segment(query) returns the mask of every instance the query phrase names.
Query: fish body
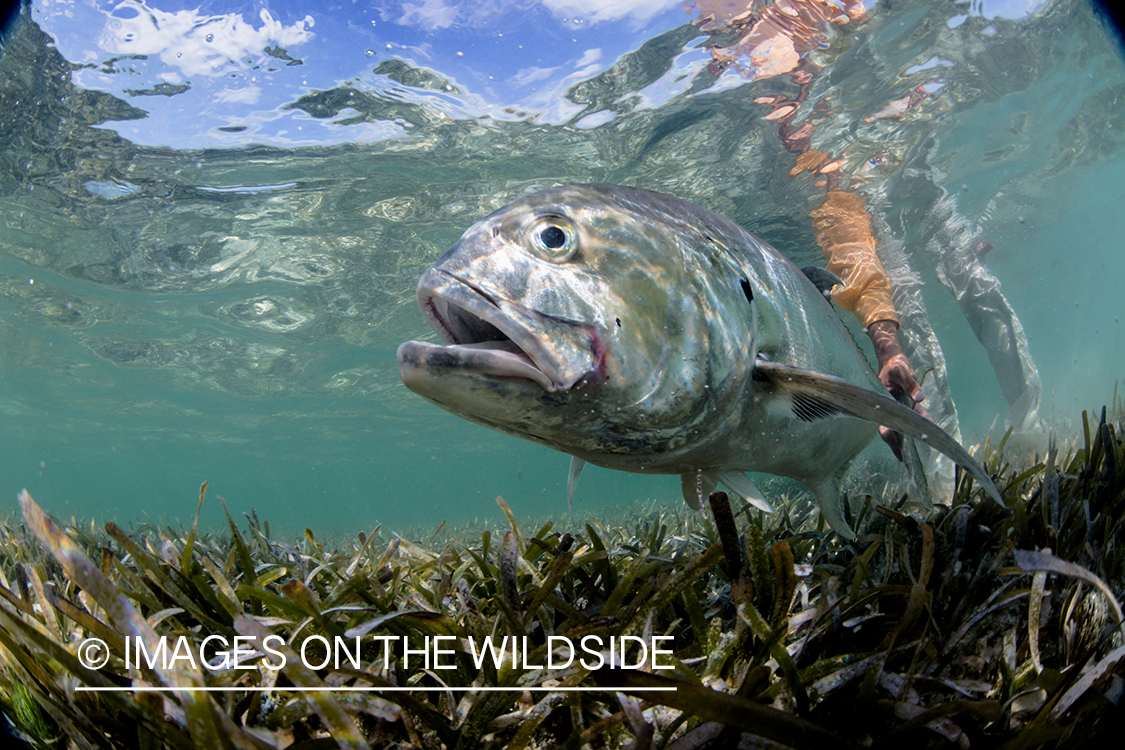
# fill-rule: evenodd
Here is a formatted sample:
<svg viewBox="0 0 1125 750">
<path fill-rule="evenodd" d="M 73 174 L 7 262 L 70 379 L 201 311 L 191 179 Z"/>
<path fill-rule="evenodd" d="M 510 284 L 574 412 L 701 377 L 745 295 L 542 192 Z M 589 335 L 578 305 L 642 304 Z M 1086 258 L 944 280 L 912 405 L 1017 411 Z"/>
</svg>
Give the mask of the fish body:
<svg viewBox="0 0 1125 750">
<path fill-rule="evenodd" d="M 571 472 L 571 492 L 582 461 L 624 471 L 681 475 L 685 499 L 694 506 L 719 481 L 768 510 L 768 504 L 744 472 L 762 472 L 794 478 L 814 492 L 831 527 L 850 538 L 854 535 L 840 511 L 839 482 L 848 465 L 884 424 L 932 442 L 942 440 L 939 428 L 891 400 L 821 289 L 779 252 L 732 222 L 699 206 L 662 194 L 620 186 L 584 185 L 551 189 L 520 199 L 476 223 L 420 278 L 417 302 L 443 343 L 406 342 L 398 350 L 400 373 L 407 388 L 460 417 L 567 452 L 577 460 Z M 972 461 L 949 436 L 959 462 Z"/>
</svg>

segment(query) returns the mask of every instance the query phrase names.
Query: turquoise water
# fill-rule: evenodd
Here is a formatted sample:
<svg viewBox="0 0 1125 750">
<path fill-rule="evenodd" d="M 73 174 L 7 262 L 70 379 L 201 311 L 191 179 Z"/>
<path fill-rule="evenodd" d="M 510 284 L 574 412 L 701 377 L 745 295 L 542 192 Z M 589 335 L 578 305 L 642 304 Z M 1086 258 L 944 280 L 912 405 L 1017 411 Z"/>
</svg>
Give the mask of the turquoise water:
<svg viewBox="0 0 1125 750">
<path fill-rule="evenodd" d="M 729 50 L 741 33 L 730 27 L 706 33 L 699 8 L 657 3 L 494 4 L 493 13 L 452 3 L 387 3 L 356 11 L 312 11 L 295 4 L 208 3 L 205 11 L 168 4 L 37 2 L 5 32 L 0 79 L 0 498 L 24 488 L 56 515 L 128 522 L 191 519 L 201 481 L 211 481 L 203 522 L 219 524 L 218 494 L 236 515 L 252 508 L 282 531 L 420 528 L 498 515 L 492 498 L 502 494 L 521 516 L 563 516 L 567 457 L 454 418 L 407 392 L 399 381 L 394 349 L 405 339 L 433 337 L 415 305 L 416 279 L 471 223 L 528 190 L 571 182 L 608 181 L 673 193 L 737 220 L 802 264 L 819 260 L 808 213 L 825 195 L 809 176 L 787 177 L 794 163 L 761 96 L 797 96 L 797 83 L 734 54 L 725 70 L 713 65 L 710 45 Z M 966 317 L 937 277 L 924 220 L 940 190 L 992 248 L 983 258 L 1022 323 L 1044 388 L 1039 414 L 1045 425 L 1066 430 L 1084 409 L 1110 402 L 1125 369 L 1122 290 L 1125 225 L 1125 69 L 1119 44 L 1086 2 L 979 3 L 877 3 L 850 25 L 823 23 L 823 34 L 801 57 L 816 78 L 795 122 L 816 121 L 812 147 L 839 156 L 885 229 L 880 242 L 903 243 L 945 357 L 966 444 L 1003 427 L 1008 404 Z M 610 515 L 645 497 L 680 503 L 677 478 L 628 475 L 590 467 L 580 486 L 576 513 Z M 897 115 L 876 115 L 920 90 L 920 100 Z"/>
</svg>

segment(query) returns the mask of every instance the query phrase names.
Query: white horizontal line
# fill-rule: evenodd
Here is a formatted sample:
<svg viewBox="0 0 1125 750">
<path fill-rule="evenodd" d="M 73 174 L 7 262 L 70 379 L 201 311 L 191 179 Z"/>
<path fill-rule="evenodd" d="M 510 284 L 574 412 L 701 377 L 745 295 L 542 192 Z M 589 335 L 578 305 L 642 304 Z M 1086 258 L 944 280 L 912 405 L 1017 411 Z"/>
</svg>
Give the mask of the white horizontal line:
<svg viewBox="0 0 1125 750">
<path fill-rule="evenodd" d="M 469 687 L 402 686 L 380 687 L 330 687 L 326 686 L 310 687 L 287 686 L 270 688 L 264 687 L 208 686 L 200 687 L 166 687 L 144 686 L 133 687 L 101 686 L 80 686 L 75 687 L 77 691 L 98 692 L 214 692 L 259 691 L 330 692 L 461 692 L 479 691 L 484 692 L 585 692 L 589 691 L 612 692 L 661 692 L 676 691 L 677 687 L 589 687 L 585 686 L 563 687 L 530 686 L 526 687 L 499 687 L 491 686 Z"/>
</svg>

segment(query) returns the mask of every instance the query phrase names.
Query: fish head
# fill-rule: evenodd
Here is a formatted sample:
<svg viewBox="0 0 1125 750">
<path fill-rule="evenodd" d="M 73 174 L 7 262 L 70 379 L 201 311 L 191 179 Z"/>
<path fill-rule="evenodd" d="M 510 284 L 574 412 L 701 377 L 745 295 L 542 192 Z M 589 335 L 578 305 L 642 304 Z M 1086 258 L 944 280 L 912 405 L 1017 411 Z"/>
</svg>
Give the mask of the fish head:
<svg viewBox="0 0 1125 750">
<path fill-rule="evenodd" d="M 721 400 L 734 398 L 729 377 L 736 369 L 727 358 L 715 361 L 714 330 L 719 312 L 698 287 L 708 281 L 697 266 L 684 262 L 686 241 L 677 222 L 609 187 L 576 186 L 553 189 L 520 199 L 473 225 L 419 280 L 418 304 L 441 344 L 411 341 L 397 350 L 401 376 L 409 390 L 464 418 L 559 449 L 600 465 L 634 469 L 656 460 L 691 448 L 693 425 L 725 408 Z M 725 351 L 753 362 L 745 331 L 729 320 L 722 325 Z"/>
</svg>

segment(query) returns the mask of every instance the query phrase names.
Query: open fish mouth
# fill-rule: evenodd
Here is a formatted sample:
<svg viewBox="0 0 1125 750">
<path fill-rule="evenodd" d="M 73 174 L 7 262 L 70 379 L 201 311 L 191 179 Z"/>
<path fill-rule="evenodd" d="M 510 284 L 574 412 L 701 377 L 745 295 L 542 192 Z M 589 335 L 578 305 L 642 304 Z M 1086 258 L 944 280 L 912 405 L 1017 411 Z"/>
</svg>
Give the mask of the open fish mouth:
<svg viewBox="0 0 1125 750">
<path fill-rule="evenodd" d="M 525 309 L 470 281 L 438 268 L 431 268 L 421 278 L 418 289 L 418 303 L 425 317 L 442 341 L 443 345 L 412 341 L 399 346 L 398 358 L 404 382 L 410 387 L 414 376 L 422 375 L 424 371 L 449 370 L 493 378 L 516 378 L 533 381 L 549 392 L 567 391 L 581 380 L 604 375 L 605 357 L 598 335 L 592 326 L 577 324 Z"/>
</svg>

